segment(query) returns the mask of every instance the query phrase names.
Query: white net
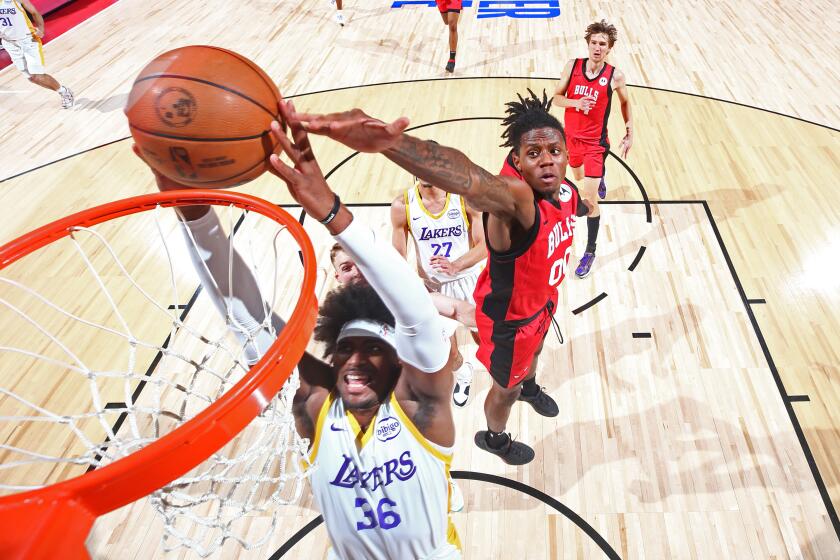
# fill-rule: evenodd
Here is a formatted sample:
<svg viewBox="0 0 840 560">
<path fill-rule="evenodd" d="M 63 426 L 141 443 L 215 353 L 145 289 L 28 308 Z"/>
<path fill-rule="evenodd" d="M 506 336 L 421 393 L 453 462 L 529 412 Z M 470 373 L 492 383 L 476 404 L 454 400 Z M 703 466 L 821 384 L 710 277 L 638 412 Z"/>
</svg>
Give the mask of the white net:
<svg viewBox="0 0 840 560">
<path fill-rule="evenodd" d="M 206 408 L 238 382 L 273 341 L 301 293 L 303 270 L 296 242 L 280 225 L 266 217 L 221 206 L 194 227 L 184 228 L 171 209 L 160 208 L 107 222 L 92 228 L 76 228 L 70 237 L 52 243 L 0 272 L 0 357 L 3 367 L 0 387 L 0 495 L 29 490 L 77 476 L 132 453 L 167 434 Z M 278 506 L 297 501 L 302 492 L 308 443 L 296 434 L 291 403 L 299 382 L 295 371 L 282 389 L 247 428 L 191 472 L 152 494 L 151 503 L 164 520 L 164 548 L 187 547 L 206 557 L 230 539 L 249 549 L 263 544 L 275 528 Z M 249 520 L 259 516 L 263 530 L 255 532 Z"/>
</svg>

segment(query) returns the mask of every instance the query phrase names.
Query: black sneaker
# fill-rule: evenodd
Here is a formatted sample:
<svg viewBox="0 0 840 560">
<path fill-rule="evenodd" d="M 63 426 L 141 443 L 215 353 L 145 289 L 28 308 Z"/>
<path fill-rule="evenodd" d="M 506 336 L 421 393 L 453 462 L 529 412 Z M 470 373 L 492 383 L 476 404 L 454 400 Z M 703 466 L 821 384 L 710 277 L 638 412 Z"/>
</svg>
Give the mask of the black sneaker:
<svg viewBox="0 0 840 560">
<path fill-rule="evenodd" d="M 538 392 L 532 396 L 527 396 L 521 392 L 517 400 L 526 402 L 530 404 L 538 414 L 547 417 L 556 417 L 559 413 L 559 408 L 555 400 L 546 393 L 542 387 L 540 387 Z"/>
<path fill-rule="evenodd" d="M 525 443 L 514 441 L 508 433 L 508 444 L 500 449 L 496 449 L 490 446 L 487 441 L 488 430 L 481 430 L 476 433 L 474 439 L 476 445 L 481 449 L 487 451 L 500 457 L 507 465 L 523 465 L 532 461 L 535 456 L 535 451 Z"/>
<path fill-rule="evenodd" d="M 455 60 L 453 59 L 449 59 L 446 65 L 445 70 L 446 72 L 453 73 L 454 71 L 455 64 Z"/>
</svg>

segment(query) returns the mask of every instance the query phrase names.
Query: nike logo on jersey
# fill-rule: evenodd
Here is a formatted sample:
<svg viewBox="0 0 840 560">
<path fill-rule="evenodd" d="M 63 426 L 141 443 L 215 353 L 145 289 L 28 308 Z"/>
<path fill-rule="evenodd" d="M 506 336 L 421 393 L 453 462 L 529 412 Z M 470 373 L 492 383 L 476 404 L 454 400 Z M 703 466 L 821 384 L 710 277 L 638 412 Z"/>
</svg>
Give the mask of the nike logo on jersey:
<svg viewBox="0 0 840 560">
<path fill-rule="evenodd" d="M 421 218 L 420 216 L 416 217 L 413 217 L 412 220 L 413 221 L 417 220 Z"/>
<path fill-rule="evenodd" d="M 345 428 L 338 426 L 334 423 L 332 423 L 330 427 L 331 431 L 339 432 L 341 431 L 345 431 Z"/>
</svg>

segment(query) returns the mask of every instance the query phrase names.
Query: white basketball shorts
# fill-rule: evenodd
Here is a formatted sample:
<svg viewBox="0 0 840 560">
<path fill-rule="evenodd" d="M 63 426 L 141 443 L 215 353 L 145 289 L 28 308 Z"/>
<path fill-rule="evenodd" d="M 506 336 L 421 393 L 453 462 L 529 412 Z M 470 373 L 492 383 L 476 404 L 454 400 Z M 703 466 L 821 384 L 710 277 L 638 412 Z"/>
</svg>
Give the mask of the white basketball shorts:
<svg viewBox="0 0 840 560">
<path fill-rule="evenodd" d="M 15 66 L 26 75 L 42 74 L 46 73 L 41 41 L 37 39 L 33 40 L 31 36 L 26 37 L 18 40 L 12 40 L 2 39 L 2 46 L 8 53 Z"/>
</svg>

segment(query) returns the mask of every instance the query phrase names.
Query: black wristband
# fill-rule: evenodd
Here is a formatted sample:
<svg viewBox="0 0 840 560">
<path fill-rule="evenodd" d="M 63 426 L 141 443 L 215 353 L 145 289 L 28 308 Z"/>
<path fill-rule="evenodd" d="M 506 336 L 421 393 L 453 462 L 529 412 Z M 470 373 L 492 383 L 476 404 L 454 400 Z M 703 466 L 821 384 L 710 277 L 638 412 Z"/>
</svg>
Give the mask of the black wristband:
<svg viewBox="0 0 840 560">
<path fill-rule="evenodd" d="M 339 211 L 341 202 L 339 196 L 335 193 L 333 206 L 328 215 L 324 218 L 318 221 L 324 225 L 328 225 L 335 218 Z"/>
</svg>

